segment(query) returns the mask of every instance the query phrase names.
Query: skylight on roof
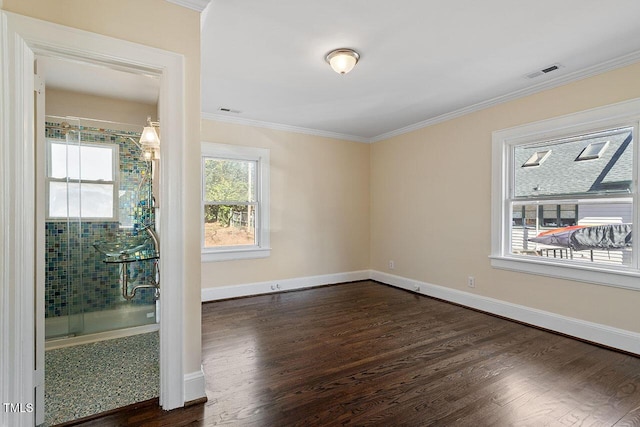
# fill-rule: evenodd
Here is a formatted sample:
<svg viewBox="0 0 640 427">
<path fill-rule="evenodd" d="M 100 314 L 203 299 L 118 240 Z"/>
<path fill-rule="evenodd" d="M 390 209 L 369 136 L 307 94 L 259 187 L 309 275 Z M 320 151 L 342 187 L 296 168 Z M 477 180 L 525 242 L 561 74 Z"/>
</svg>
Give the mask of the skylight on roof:
<svg viewBox="0 0 640 427">
<path fill-rule="evenodd" d="M 599 142 L 590 143 L 587 147 L 586 146 L 580 154 L 574 161 L 580 161 L 600 158 L 607 148 L 609 144 L 609 141 L 603 141 Z"/>
<path fill-rule="evenodd" d="M 544 162 L 547 159 L 551 152 L 551 150 L 545 150 L 547 151 L 542 151 L 536 152 L 521 166 L 524 167 L 529 167 L 538 166 Z"/>
</svg>

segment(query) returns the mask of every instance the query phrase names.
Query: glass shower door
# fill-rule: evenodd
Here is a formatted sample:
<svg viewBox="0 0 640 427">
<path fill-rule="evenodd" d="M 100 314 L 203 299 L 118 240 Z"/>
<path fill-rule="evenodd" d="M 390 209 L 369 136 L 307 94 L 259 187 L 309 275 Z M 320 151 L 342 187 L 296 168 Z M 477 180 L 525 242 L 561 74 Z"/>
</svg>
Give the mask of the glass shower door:
<svg viewBox="0 0 640 427">
<path fill-rule="evenodd" d="M 45 257 L 46 265 L 45 284 L 46 338 L 76 336 L 153 324 L 156 323 L 155 289 L 139 289 L 134 299 L 123 299 L 121 266 L 106 261 L 105 254 L 96 249 L 96 245 L 118 241 L 139 235 L 146 236 L 145 226 L 153 227 L 155 220 L 152 186 L 153 182 L 152 162 L 145 158 L 138 143 L 139 133 L 128 129 L 126 124 L 65 117 L 46 116 L 46 170 Z M 153 260 L 128 263 L 128 293 L 136 286 L 152 283 L 156 270 Z"/>
<path fill-rule="evenodd" d="M 80 144 L 79 121 L 68 118 L 62 120 L 52 117 L 47 117 L 46 135 L 45 214 L 45 338 L 74 336 L 83 330 L 81 271 L 76 261 L 82 257 L 82 222 L 79 214 L 80 198 Z"/>
</svg>

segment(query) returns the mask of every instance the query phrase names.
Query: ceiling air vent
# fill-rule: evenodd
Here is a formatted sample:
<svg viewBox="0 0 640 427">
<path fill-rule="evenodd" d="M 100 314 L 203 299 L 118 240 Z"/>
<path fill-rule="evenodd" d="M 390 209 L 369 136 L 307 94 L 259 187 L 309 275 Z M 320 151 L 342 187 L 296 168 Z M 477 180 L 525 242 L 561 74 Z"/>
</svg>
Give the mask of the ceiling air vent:
<svg viewBox="0 0 640 427">
<path fill-rule="evenodd" d="M 218 108 L 218 111 L 225 113 L 233 113 L 237 114 L 241 113 L 241 111 L 232 109 L 227 107 L 222 107 Z"/>
<path fill-rule="evenodd" d="M 526 78 L 531 79 L 550 73 L 559 69 L 562 68 L 562 65 L 558 63 L 555 63 L 543 69 L 539 70 L 536 71 L 526 75 Z"/>
</svg>

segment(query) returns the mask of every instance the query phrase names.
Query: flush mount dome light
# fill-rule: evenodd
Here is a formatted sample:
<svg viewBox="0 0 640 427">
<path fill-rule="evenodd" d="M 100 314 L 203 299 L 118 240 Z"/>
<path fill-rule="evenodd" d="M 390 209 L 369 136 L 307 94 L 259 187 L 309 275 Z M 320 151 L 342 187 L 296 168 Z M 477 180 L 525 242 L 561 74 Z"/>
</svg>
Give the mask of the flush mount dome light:
<svg viewBox="0 0 640 427">
<path fill-rule="evenodd" d="M 333 70 L 340 74 L 344 75 L 352 70 L 358 61 L 360 57 L 358 53 L 351 49 L 345 48 L 342 48 L 331 51 L 325 57 L 326 62 L 329 63 Z"/>
</svg>

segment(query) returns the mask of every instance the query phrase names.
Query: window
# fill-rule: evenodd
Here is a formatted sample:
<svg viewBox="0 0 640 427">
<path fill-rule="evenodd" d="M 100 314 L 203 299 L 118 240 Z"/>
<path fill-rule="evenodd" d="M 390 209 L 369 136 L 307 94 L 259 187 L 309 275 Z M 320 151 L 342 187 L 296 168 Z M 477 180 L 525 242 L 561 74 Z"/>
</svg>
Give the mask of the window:
<svg viewBox="0 0 640 427">
<path fill-rule="evenodd" d="M 640 99 L 493 133 L 492 243 L 491 263 L 494 267 L 550 276 L 636 289 L 640 289 L 640 252 L 632 236 L 633 224 L 638 222 L 638 155 L 635 141 L 640 119 Z"/>
<path fill-rule="evenodd" d="M 610 141 L 601 141 L 595 142 L 589 144 L 579 155 L 576 159 L 576 161 L 591 160 L 600 158 L 608 146 Z"/>
<path fill-rule="evenodd" d="M 578 221 L 577 212 L 578 212 L 577 205 L 539 205 L 523 204 L 518 206 L 514 206 L 512 214 L 512 226 L 527 226 L 528 228 L 535 227 L 537 223 L 548 227 L 555 226 L 563 227 L 576 225 Z"/>
<path fill-rule="evenodd" d="M 269 230 L 269 150 L 265 149 L 202 142 L 202 164 L 201 168 L 202 182 L 202 237 L 202 261 L 212 261 L 266 257 L 270 255 Z"/>
<path fill-rule="evenodd" d="M 92 145 L 88 144 L 76 144 L 53 140 L 47 140 L 47 163 L 46 186 L 47 198 L 46 215 L 48 220 L 61 220 L 69 218 L 80 218 L 87 220 L 117 221 L 118 146 L 111 144 Z"/>
<path fill-rule="evenodd" d="M 551 150 L 546 150 L 548 151 L 544 151 L 534 152 L 531 156 L 522 166 L 523 167 L 529 167 L 538 166 L 544 162 L 551 152 Z"/>
</svg>

